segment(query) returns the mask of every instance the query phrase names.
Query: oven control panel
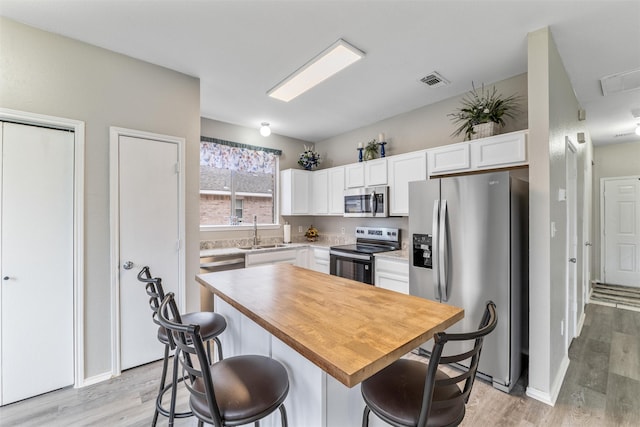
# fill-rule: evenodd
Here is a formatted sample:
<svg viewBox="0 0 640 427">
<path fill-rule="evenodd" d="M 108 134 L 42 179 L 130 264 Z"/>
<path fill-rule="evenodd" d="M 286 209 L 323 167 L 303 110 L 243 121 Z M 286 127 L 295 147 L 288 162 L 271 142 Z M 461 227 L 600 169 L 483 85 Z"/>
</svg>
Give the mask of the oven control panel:
<svg viewBox="0 0 640 427">
<path fill-rule="evenodd" d="M 413 265 L 417 267 L 428 268 L 432 268 L 432 235 L 428 234 L 413 234 Z"/>
</svg>

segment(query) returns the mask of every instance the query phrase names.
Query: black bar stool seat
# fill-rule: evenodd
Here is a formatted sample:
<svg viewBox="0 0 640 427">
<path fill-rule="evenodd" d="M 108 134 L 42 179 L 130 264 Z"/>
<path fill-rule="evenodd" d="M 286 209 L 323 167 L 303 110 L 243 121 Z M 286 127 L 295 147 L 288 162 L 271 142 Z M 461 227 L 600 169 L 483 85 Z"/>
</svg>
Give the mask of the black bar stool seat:
<svg viewBox="0 0 640 427">
<path fill-rule="evenodd" d="M 178 378 L 178 359 L 177 354 L 174 358 L 172 378 L 170 382 L 166 384 L 169 359 L 172 346 L 166 330 L 157 319 L 159 308 L 165 297 L 161 278 L 153 278 L 147 265 L 138 274 L 138 280 L 145 284 L 146 291 L 150 298 L 149 302 L 154 323 L 158 324 L 157 338 L 165 347 L 160 385 L 156 401 L 156 407 L 151 425 L 156 426 L 159 413 L 169 418 L 168 426 L 173 426 L 175 418 L 185 418 L 193 416 L 192 411 L 179 412 L 175 411 L 177 387 L 178 382 L 184 381 L 182 377 Z M 191 323 L 199 326 L 202 340 L 207 343 L 207 356 L 208 364 L 213 364 L 210 348 L 210 342 L 214 341 L 217 348 L 219 362 L 223 359 L 222 347 L 218 337 L 226 328 L 227 324 L 225 318 L 216 312 L 194 312 L 181 315 Z M 171 390 L 171 396 L 168 410 L 162 403 L 165 394 Z"/>
</svg>

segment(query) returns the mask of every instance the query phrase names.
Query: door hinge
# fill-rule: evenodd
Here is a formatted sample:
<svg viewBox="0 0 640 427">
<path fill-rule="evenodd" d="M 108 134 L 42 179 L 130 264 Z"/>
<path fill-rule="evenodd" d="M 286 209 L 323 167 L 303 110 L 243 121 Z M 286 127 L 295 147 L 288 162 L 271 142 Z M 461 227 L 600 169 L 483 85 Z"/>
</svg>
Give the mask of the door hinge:
<svg viewBox="0 0 640 427">
<path fill-rule="evenodd" d="M 180 172 L 180 163 L 176 163 L 175 166 L 175 173 L 179 174 Z"/>
<path fill-rule="evenodd" d="M 180 251 L 181 249 L 181 241 L 179 238 L 176 243 L 176 251 Z"/>
</svg>

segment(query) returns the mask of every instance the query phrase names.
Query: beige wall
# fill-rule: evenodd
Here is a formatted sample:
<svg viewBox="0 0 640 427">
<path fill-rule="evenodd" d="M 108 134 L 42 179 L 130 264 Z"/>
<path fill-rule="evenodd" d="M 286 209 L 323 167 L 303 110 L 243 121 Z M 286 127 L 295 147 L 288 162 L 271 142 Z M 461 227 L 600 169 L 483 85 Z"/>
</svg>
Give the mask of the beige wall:
<svg viewBox="0 0 640 427">
<path fill-rule="evenodd" d="M 577 120 L 579 106 L 549 29 L 545 28 L 529 34 L 528 41 L 529 142 L 530 222 L 530 319 L 529 384 L 528 393 L 539 398 L 553 400 L 560 386 L 568 359 L 565 349 L 565 338 L 561 333 L 561 321 L 566 326 L 565 308 L 567 303 L 565 283 L 567 270 L 566 235 L 567 226 L 566 213 L 566 202 L 558 199 L 559 189 L 566 189 L 566 175 L 565 140 L 568 136 L 575 144 L 578 132 L 586 132 L 583 124 Z M 589 142 L 578 146 L 579 159 L 578 171 L 582 170 L 585 158 L 589 160 Z M 582 224 L 582 215 L 580 211 L 577 228 L 579 235 L 578 246 L 585 236 L 581 236 Z M 584 181 L 578 181 L 578 196 L 584 191 Z M 555 237 L 551 236 L 551 223 L 556 229 Z M 578 202 L 578 210 L 581 211 L 581 196 Z M 577 178 L 584 180 L 584 173 Z M 577 257 L 581 261 L 581 251 Z M 577 268 L 581 272 L 581 262 Z"/>
<path fill-rule="evenodd" d="M 599 146 L 594 147 L 593 199 L 593 240 L 594 244 L 593 249 L 593 266 L 592 270 L 594 279 L 601 279 L 601 226 L 600 205 L 601 179 L 610 177 L 636 176 L 640 175 L 640 137 L 637 142 Z"/>
<path fill-rule="evenodd" d="M 379 133 L 384 132 L 389 143 L 386 147 L 387 156 L 459 142 L 463 140 L 465 134 L 454 137 L 450 135 L 456 128 L 447 115 L 459 108 L 462 96 L 452 98 L 383 120 L 373 124 L 326 140 L 315 145 L 324 160 L 320 168 L 325 168 L 342 165 L 358 161 L 357 146 L 359 142 L 365 143 L 374 138 L 378 139 Z M 527 74 L 523 74 L 495 83 L 498 92 L 506 96 L 516 94 L 521 96 L 520 104 L 521 112 L 515 120 L 507 119 L 505 128 L 500 131 L 504 133 L 527 128 Z M 491 86 L 488 81 L 486 87 Z"/>
<path fill-rule="evenodd" d="M 85 378 L 111 372 L 110 302 L 109 151 L 109 126 L 115 126 L 186 138 L 186 208 L 187 306 L 192 309 L 198 306 L 199 289 L 192 279 L 198 270 L 198 237 L 199 140 L 200 130 L 199 107 L 199 80 L 195 78 L 90 45 L 29 27 L 0 17 L 0 100 L 1 107 L 85 121 L 85 255 L 85 320 Z"/>
</svg>

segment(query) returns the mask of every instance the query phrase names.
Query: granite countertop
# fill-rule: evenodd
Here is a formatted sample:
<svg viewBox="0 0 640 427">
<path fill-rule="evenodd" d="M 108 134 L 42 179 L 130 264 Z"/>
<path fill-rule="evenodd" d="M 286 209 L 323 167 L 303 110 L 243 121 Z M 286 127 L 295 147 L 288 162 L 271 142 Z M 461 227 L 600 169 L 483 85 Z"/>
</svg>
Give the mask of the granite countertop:
<svg viewBox="0 0 640 427">
<path fill-rule="evenodd" d="M 403 261 L 403 260 L 408 262 L 409 258 L 409 254 L 408 250 L 396 250 L 398 251 L 393 251 L 377 253 L 375 255 L 376 258 L 385 258 L 395 260 Z"/>
<path fill-rule="evenodd" d="M 242 249 L 239 247 L 217 248 L 213 249 L 206 249 L 200 250 L 200 257 L 217 256 L 232 255 L 237 254 L 258 253 L 271 252 L 292 249 L 311 247 L 325 248 L 327 249 L 331 246 L 327 243 L 309 242 L 307 243 L 290 243 L 288 244 L 278 243 L 276 247 L 269 247 L 257 249 Z"/>
</svg>

